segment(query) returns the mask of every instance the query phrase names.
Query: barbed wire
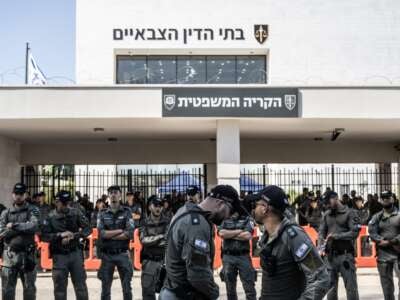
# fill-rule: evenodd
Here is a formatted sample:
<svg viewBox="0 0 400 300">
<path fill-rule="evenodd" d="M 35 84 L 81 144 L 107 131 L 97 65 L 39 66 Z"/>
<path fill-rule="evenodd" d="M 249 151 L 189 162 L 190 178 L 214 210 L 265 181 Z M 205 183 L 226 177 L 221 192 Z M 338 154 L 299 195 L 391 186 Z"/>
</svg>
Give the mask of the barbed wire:
<svg viewBox="0 0 400 300">
<path fill-rule="evenodd" d="M 339 82 L 331 79 L 327 80 L 320 76 L 312 76 L 305 78 L 298 78 L 270 77 L 269 83 L 272 81 L 274 84 L 285 83 L 283 84 L 304 85 L 320 84 L 337 85 L 355 84 L 362 85 L 368 85 L 373 84 L 379 82 L 385 81 L 388 86 L 398 84 L 400 84 L 400 77 L 398 76 L 390 77 L 382 75 L 372 75 L 365 77 L 357 78 Z M 14 68 L 3 70 L 5 71 L 0 72 L 0 84 L 5 85 L 9 80 L 9 78 L 14 76 L 24 80 L 25 74 L 20 74 L 25 68 L 25 66 L 19 66 Z M 57 84 L 61 84 L 68 83 L 77 84 L 75 80 L 66 76 L 58 75 L 45 77 L 48 81 Z M 267 76 L 267 72 L 265 75 Z"/>
<path fill-rule="evenodd" d="M 5 71 L 0 72 L 0 84 L 3 85 L 7 84 L 7 82 L 10 76 L 15 76 L 19 78 L 24 79 L 25 78 L 25 74 L 21 74 L 21 70 L 25 70 L 25 66 L 21 66 L 14 68 L 5 70 Z M 49 82 L 61 83 L 65 83 L 59 80 L 61 79 L 70 83 L 76 84 L 76 81 L 66 76 L 59 75 L 47 77 L 47 75 L 46 78 Z"/>
</svg>

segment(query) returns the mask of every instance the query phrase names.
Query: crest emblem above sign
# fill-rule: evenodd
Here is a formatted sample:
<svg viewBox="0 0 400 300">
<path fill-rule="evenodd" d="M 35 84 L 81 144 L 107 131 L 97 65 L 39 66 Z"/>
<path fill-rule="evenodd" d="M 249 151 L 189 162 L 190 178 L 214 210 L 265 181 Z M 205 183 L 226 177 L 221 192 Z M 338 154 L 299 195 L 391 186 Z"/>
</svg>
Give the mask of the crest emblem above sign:
<svg viewBox="0 0 400 300">
<path fill-rule="evenodd" d="M 268 36 L 268 25 L 262 25 L 258 24 L 260 25 L 254 25 L 254 35 L 257 41 L 261 44 L 262 44 L 267 40 Z"/>
<path fill-rule="evenodd" d="M 164 107 L 169 111 L 173 110 L 175 106 L 176 102 L 175 97 L 175 95 L 164 95 Z"/>
<path fill-rule="evenodd" d="M 284 103 L 287 109 L 291 111 L 292 110 L 295 108 L 297 102 L 296 95 L 285 95 L 284 98 Z"/>
</svg>

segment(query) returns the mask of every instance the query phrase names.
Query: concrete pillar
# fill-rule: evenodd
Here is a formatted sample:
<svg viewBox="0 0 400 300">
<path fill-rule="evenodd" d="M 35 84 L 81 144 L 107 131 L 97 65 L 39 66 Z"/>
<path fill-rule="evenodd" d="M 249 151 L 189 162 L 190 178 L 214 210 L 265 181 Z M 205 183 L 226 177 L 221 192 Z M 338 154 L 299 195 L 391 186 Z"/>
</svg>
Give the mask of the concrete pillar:
<svg viewBox="0 0 400 300">
<path fill-rule="evenodd" d="M 216 141 L 217 151 L 216 161 L 217 165 L 217 178 L 218 184 L 229 184 L 236 188 L 239 194 L 240 188 L 240 133 L 239 120 L 217 120 L 217 137 Z"/>
<path fill-rule="evenodd" d="M 211 192 L 209 191 L 218 184 L 217 175 L 217 168 L 216 163 L 208 163 L 206 164 L 207 170 L 207 192 Z"/>
<path fill-rule="evenodd" d="M 7 207 L 10 207 L 12 203 L 11 192 L 13 187 L 16 182 L 20 181 L 20 169 L 21 167 L 19 162 L 20 160 L 20 145 L 15 141 L 4 137 L 0 137 L 0 202 Z"/>
<path fill-rule="evenodd" d="M 376 165 L 376 169 L 378 172 L 376 176 L 377 188 L 377 192 L 379 196 L 381 192 L 382 192 L 386 190 L 392 190 L 392 176 L 391 163 L 377 163 Z"/>
</svg>

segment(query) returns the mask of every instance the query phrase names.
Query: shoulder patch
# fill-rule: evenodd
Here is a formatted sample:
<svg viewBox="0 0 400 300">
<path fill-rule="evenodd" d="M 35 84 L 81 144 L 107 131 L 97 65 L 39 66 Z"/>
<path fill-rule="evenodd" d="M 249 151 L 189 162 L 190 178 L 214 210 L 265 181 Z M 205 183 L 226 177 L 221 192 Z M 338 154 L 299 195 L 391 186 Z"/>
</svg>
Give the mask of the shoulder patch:
<svg viewBox="0 0 400 300">
<path fill-rule="evenodd" d="M 191 214 L 191 217 L 192 225 L 199 225 L 200 223 L 199 215 L 197 214 Z"/>
<path fill-rule="evenodd" d="M 208 243 L 206 241 L 199 239 L 195 239 L 194 244 L 195 247 L 199 249 L 204 251 L 207 250 Z"/>
<path fill-rule="evenodd" d="M 310 246 L 305 243 L 302 243 L 297 249 L 295 252 L 295 254 L 298 258 L 302 258 L 306 253 Z"/>
<path fill-rule="evenodd" d="M 288 235 L 292 238 L 293 238 L 297 236 L 297 232 L 292 228 L 290 228 L 292 227 L 288 228 L 287 233 L 288 231 Z"/>
</svg>

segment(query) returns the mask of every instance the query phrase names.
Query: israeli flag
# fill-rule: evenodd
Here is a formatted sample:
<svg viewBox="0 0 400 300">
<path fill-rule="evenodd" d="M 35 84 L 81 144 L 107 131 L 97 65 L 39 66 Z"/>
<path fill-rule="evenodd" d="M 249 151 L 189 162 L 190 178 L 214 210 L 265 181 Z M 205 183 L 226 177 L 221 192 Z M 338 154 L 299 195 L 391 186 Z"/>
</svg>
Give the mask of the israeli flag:
<svg viewBox="0 0 400 300">
<path fill-rule="evenodd" d="M 27 83 L 29 85 L 45 85 L 47 84 L 47 80 L 45 76 L 36 63 L 36 62 L 31 53 L 29 53 L 28 59 L 27 74 L 28 72 Z"/>
</svg>

